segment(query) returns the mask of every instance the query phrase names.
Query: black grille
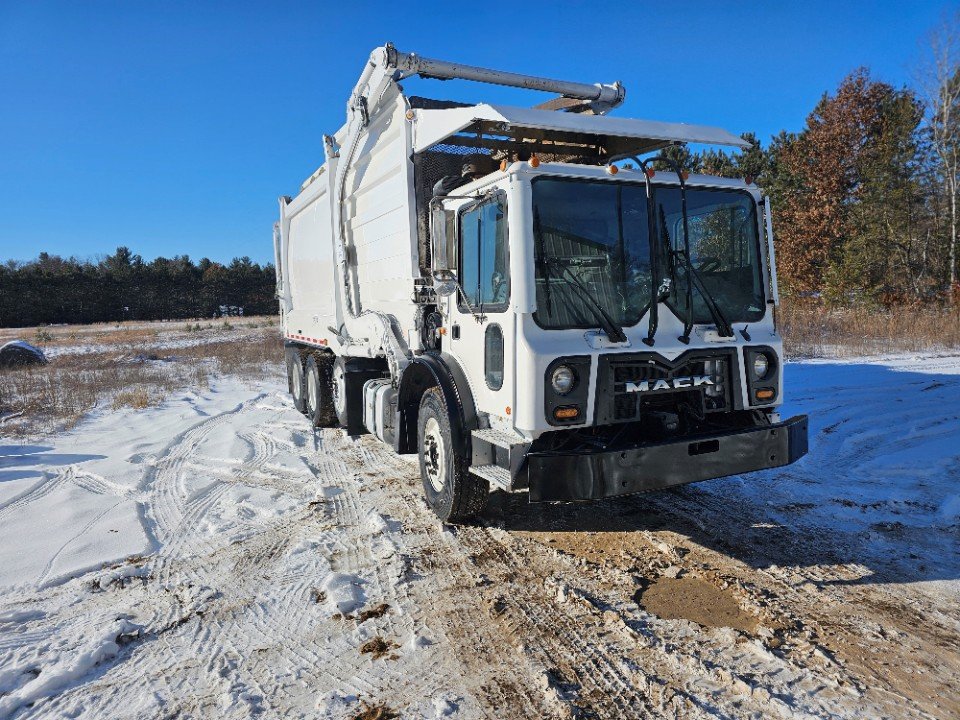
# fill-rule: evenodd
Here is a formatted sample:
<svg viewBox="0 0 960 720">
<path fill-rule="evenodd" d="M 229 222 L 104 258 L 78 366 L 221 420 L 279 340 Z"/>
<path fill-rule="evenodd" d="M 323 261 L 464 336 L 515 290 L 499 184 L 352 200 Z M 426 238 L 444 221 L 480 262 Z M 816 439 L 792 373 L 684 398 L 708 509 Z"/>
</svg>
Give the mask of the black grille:
<svg viewBox="0 0 960 720">
<path fill-rule="evenodd" d="M 610 356 L 602 358 L 598 373 L 597 424 L 639 421 L 645 411 L 673 410 L 684 404 L 698 412 L 718 412 L 732 409 L 734 356 L 726 353 L 721 355 L 701 355 L 681 358 L 673 364 L 653 354 Z M 709 376 L 711 384 L 698 379 Z M 679 379 L 680 387 L 673 382 Z"/>
</svg>

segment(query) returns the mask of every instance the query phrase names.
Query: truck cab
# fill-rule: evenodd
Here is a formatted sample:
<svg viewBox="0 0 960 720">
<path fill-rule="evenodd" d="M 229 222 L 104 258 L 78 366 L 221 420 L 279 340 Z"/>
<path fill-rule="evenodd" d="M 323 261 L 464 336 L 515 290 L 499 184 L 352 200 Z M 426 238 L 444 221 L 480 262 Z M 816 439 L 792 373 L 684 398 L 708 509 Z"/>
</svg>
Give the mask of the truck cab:
<svg viewBox="0 0 960 720">
<path fill-rule="evenodd" d="M 776 270 L 769 202 L 751 180 L 691 175 L 658 151 L 685 142 L 746 146 L 739 137 L 714 127 L 606 117 L 624 98 L 622 85 L 584 85 L 514 75 L 405 55 L 388 46 L 375 52 L 348 105 L 348 123 L 326 142 L 326 161 L 294 198 L 282 198 L 275 243 L 290 388 L 298 407 L 318 425 L 340 425 L 353 434 L 372 433 L 400 453 L 417 453 L 427 502 L 441 519 L 455 523 L 481 511 L 491 490 L 526 492 L 532 502 L 592 500 L 787 465 L 807 452 L 807 418 L 780 418 L 784 392 L 782 342 L 776 326 Z M 537 108 L 473 105 L 406 96 L 398 83 L 406 72 L 562 91 L 563 97 Z"/>
<path fill-rule="evenodd" d="M 478 414 L 491 433 L 480 433 L 470 469 L 502 487 L 527 489 L 532 500 L 588 500 L 788 464 L 805 452 L 805 417 L 782 422 L 775 408 L 782 402 L 782 342 L 777 331 L 764 198 L 757 187 L 742 180 L 684 175 L 630 164 L 599 167 L 541 162 L 510 162 L 501 170 L 458 190 L 466 196 L 434 202 L 435 276 L 440 279 L 442 325 L 437 328 L 437 346 L 463 368 Z"/>
</svg>

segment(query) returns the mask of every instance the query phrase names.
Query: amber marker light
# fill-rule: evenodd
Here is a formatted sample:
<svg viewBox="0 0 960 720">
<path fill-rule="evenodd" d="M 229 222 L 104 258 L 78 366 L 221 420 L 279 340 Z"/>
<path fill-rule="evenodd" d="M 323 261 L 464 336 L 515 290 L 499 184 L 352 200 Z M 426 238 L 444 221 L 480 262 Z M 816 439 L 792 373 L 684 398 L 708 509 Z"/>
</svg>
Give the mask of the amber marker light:
<svg viewBox="0 0 960 720">
<path fill-rule="evenodd" d="M 500 169 L 501 171 L 505 171 L 508 167 L 508 163 L 506 159 L 502 159 L 500 163 Z"/>
<path fill-rule="evenodd" d="M 566 420 L 575 418 L 579 416 L 579 407 L 573 406 L 558 407 L 554 412 L 554 418 L 560 420 Z"/>
<path fill-rule="evenodd" d="M 512 411 L 511 407 L 509 406 L 508 405 L 505 409 L 505 414 L 508 416 L 510 416 Z"/>
<path fill-rule="evenodd" d="M 774 398 L 775 392 L 773 389 L 761 389 L 756 391 L 756 396 L 758 400 L 769 400 Z"/>
<path fill-rule="evenodd" d="M 652 178 L 655 176 L 656 172 L 653 168 L 646 168 L 644 172 L 648 178 Z"/>
<path fill-rule="evenodd" d="M 539 158 L 535 155 L 531 155 L 531 156 L 528 162 L 530 167 L 535 168 L 539 166 L 540 162 Z"/>
<path fill-rule="evenodd" d="M 688 171 L 684 170 L 680 172 L 680 174 L 683 181 L 686 182 L 689 178 L 690 173 Z"/>
<path fill-rule="evenodd" d="M 411 120 L 415 119 L 415 112 L 412 110 L 408 110 L 405 114 L 406 119 Z"/>
<path fill-rule="evenodd" d="M 615 175 L 618 173 L 619 169 L 616 165 L 608 165 L 606 168 L 606 172 L 610 175 Z"/>
</svg>

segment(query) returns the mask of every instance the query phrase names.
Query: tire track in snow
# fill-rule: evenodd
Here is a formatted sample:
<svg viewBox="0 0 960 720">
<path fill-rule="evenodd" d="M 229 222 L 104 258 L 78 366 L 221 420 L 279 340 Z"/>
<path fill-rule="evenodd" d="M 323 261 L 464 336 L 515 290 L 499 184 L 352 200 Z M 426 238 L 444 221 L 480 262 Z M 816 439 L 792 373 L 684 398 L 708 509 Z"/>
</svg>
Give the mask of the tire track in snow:
<svg viewBox="0 0 960 720">
<path fill-rule="evenodd" d="M 44 478 L 25 492 L 0 504 L 0 519 L 18 511 L 43 498 L 70 480 L 75 470 L 75 466 L 67 466 L 66 468 L 60 469 L 53 473 L 44 472 Z"/>
<path fill-rule="evenodd" d="M 145 476 L 144 489 L 152 504 L 149 517 L 164 541 L 151 567 L 156 576 L 88 595 L 59 613 L 55 631 L 65 637 L 82 636 L 124 613 L 144 628 L 142 634 L 78 685 L 35 707 L 30 714 L 42 717 L 80 713 L 92 717 L 215 717 L 348 716 L 337 704 L 323 704 L 324 691 L 382 701 L 410 717 L 431 716 L 418 705 L 426 698 L 451 697 L 466 718 L 593 717 L 802 717 L 827 713 L 850 717 L 857 702 L 868 717 L 877 696 L 842 702 L 821 664 L 788 648 L 762 659 L 773 698 L 750 697 L 750 647 L 715 633 L 648 618 L 634 606 L 632 568 L 588 566 L 515 532 L 488 524 L 444 531 L 424 503 L 415 458 L 398 456 L 370 437 L 351 441 L 335 430 L 312 432 L 300 414 L 258 396 L 180 433 Z M 688 492 L 623 501 L 625 517 L 641 506 L 678 519 L 698 539 L 744 533 L 759 515 L 746 506 L 742 517 L 731 517 L 729 505 L 706 493 Z M 329 605 L 315 602 L 315 593 L 334 572 L 356 576 L 368 607 L 385 601 L 392 610 L 364 623 L 331 619 Z M 720 549 L 717 560 L 726 572 L 774 588 L 777 602 L 813 614 L 810 599 L 770 570 L 742 567 Z M 399 644 L 397 660 L 360 655 L 358 645 L 376 634 Z M 276 510 L 276 514 L 227 512 L 249 488 L 253 510 Z M 243 463 L 217 456 L 217 443 L 241 449 Z M 617 519 L 584 505 L 575 513 L 605 523 Z M 72 587 L 46 590 L 43 598 L 78 591 L 79 579 Z M 52 634 L 26 636 L 37 647 L 55 640 Z M 810 697 L 812 683 L 822 684 L 819 701 Z M 570 589 L 566 601 L 556 598 L 560 584 Z M 746 688 L 747 696 L 738 702 L 733 687 Z M 663 535 L 656 527 L 648 532 L 652 544 Z M 678 560 L 686 570 L 697 573 L 697 565 Z M 888 700 L 882 707 L 913 710 Z M 795 706 L 783 704 L 795 687 Z M 282 510 L 289 497 L 297 506 Z M 417 647 L 419 637 L 434 643 Z"/>
</svg>

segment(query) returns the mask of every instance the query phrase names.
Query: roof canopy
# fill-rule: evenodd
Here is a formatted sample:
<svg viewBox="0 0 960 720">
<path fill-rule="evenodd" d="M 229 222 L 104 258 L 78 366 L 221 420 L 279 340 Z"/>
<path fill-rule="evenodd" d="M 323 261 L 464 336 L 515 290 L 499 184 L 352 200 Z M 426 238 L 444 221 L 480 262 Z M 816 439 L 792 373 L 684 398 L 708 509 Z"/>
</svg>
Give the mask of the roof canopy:
<svg viewBox="0 0 960 720">
<path fill-rule="evenodd" d="M 590 155 L 597 159 L 625 153 L 645 153 L 676 143 L 698 143 L 746 148 L 751 145 L 739 137 L 723 129 L 706 126 L 612 117 L 497 105 L 480 104 L 473 106 L 439 109 L 418 109 L 414 137 L 414 152 L 421 152 L 439 143 L 492 148 L 518 148 L 576 155 Z"/>
</svg>

